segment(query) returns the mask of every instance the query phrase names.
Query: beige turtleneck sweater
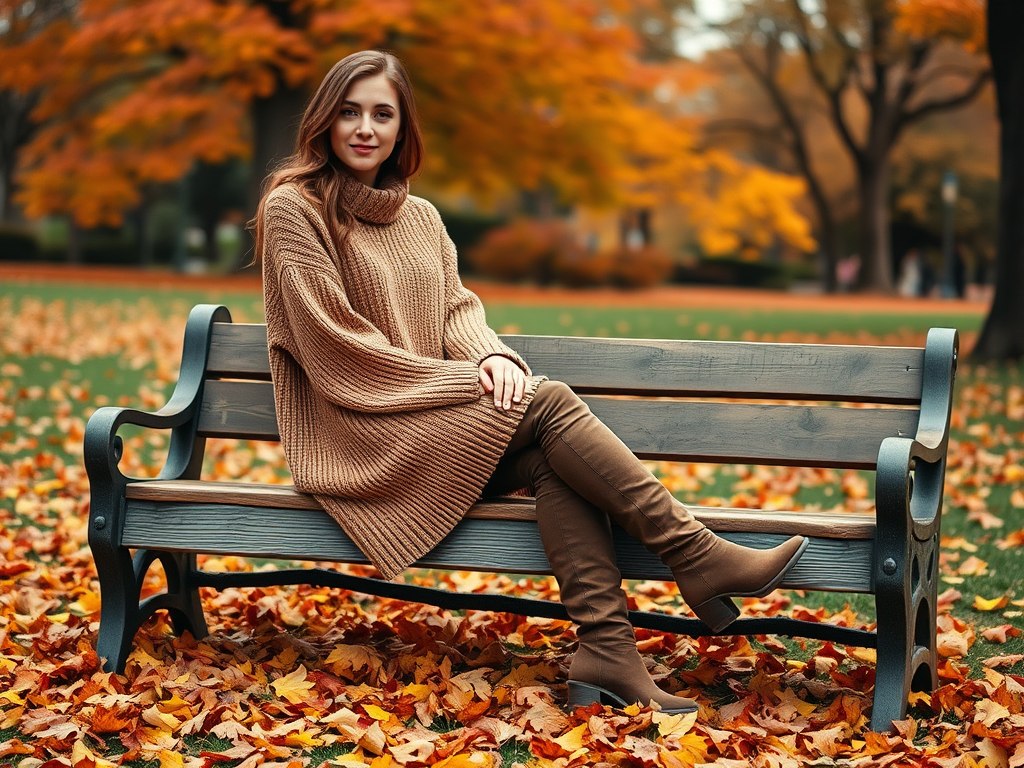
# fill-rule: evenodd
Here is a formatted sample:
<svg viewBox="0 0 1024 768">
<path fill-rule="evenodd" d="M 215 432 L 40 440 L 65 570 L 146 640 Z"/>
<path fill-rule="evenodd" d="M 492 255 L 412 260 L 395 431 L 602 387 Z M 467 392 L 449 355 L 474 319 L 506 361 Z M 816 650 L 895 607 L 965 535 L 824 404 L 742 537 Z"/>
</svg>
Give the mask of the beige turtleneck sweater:
<svg viewBox="0 0 1024 768">
<path fill-rule="evenodd" d="M 291 184 L 271 191 L 264 207 L 263 275 L 269 352 L 281 440 L 296 488 L 314 496 L 388 580 L 435 546 L 465 514 L 487 482 L 543 377 L 529 377 L 525 399 L 508 412 L 498 411 L 479 383 L 478 365 L 494 353 L 510 357 L 529 374 L 528 366 L 487 327 L 481 302 L 459 280 L 455 249 L 434 206 L 407 193 L 407 183 L 396 181 L 376 190 L 346 175 L 342 203 L 357 217 L 340 259 L 321 215 Z"/>
</svg>

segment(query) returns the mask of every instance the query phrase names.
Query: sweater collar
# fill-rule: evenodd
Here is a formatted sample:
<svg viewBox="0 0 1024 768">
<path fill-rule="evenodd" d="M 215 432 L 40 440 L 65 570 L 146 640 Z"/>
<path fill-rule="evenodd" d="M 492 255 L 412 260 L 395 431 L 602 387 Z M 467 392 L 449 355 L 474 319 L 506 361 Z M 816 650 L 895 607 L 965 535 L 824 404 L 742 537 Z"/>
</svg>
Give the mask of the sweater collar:
<svg viewBox="0 0 1024 768">
<path fill-rule="evenodd" d="M 343 173 L 342 202 L 345 208 L 358 219 L 377 224 L 389 224 L 395 221 L 408 195 L 408 182 L 393 177 L 384 179 L 380 188 L 366 186 L 348 173 Z"/>
</svg>

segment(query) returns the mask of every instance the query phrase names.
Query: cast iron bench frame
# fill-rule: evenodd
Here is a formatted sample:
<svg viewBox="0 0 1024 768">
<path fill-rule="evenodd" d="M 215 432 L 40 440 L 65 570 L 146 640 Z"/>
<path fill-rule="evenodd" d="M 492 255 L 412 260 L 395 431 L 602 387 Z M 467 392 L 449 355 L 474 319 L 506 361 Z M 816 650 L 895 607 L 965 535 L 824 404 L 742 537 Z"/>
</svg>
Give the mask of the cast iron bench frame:
<svg viewBox="0 0 1024 768">
<path fill-rule="evenodd" d="M 783 617 L 740 618 L 720 634 L 779 634 L 878 649 L 871 728 L 883 732 L 905 716 L 909 692 L 937 686 L 936 616 L 939 531 L 958 337 L 954 329 L 931 329 L 925 348 L 523 336 L 503 336 L 539 372 L 568 383 L 641 458 L 677 461 L 874 469 L 876 513 L 781 512 L 745 509 L 693 508 L 695 515 L 726 538 L 752 546 L 769 547 L 796 533 L 810 536 L 810 546 L 781 587 L 874 594 L 877 613 L 875 632 Z M 176 632 L 208 635 L 198 589 L 308 583 L 459 609 L 503 611 L 549 618 L 568 618 L 559 603 L 504 595 L 455 592 L 358 577 L 327 568 L 248 573 L 212 573 L 197 568 L 196 553 L 366 564 L 366 558 L 313 499 L 286 486 L 216 482 L 200 479 L 206 437 L 278 441 L 264 325 L 233 323 L 225 306 L 198 305 L 187 320 L 179 379 L 168 403 L 156 413 L 113 407 L 98 408 L 87 424 L 84 452 L 91 488 L 89 540 L 98 571 L 102 602 L 97 650 L 106 670 L 122 671 L 141 623 L 156 610 L 168 610 Z M 514 573 L 551 573 L 537 531 L 531 498 L 506 498 L 479 502 L 449 536 L 416 564 L 420 567 Z M 171 431 L 168 458 L 157 479 L 130 478 L 118 470 L 124 444 L 117 431 L 124 424 Z M 623 531 L 616 530 L 616 553 L 624 579 L 672 580 L 668 569 Z M 634 610 L 630 618 L 636 626 L 702 637 L 712 632 L 697 619 Z M 143 578 L 155 560 L 163 565 L 169 590 L 139 602 Z"/>
</svg>

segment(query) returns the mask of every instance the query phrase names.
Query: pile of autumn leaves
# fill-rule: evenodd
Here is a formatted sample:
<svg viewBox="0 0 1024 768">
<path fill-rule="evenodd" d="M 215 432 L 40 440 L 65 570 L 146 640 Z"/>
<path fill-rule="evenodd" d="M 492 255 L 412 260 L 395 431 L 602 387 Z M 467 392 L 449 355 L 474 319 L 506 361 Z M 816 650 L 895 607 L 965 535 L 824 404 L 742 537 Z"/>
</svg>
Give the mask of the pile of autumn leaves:
<svg viewBox="0 0 1024 768">
<path fill-rule="evenodd" d="M 971 679 L 961 661 L 976 637 L 976 629 L 950 613 L 959 596 L 951 587 L 940 606 L 940 688 L 916 696 L 909 716 L 891 736 L 868 731 L 875 656 L 867 650 L 814 642 L 809 658 L 794 661 L 775 637 L 692 639 L 639 630 L 640 646 L 663 687 L 698 699 L 699 713 L 673 716 L 636 708 L 563 711 L 565 674 L 575 639 L 570 623 L 487 613 L 456 615 L 434 608 L 315 587 L 204 590 L 203 600 L 211 635 L 202 641 L 176 636 L 161 615 L 141 629 L 124 675 L 103 672 L 94 650 L 99 608 L 98 584 L 86 539 L 88 484 L 78 461 L 84 418 L 98 400 L 87 384 L 56 375 L 49 390 L 20 385 L 18 357 L 37 354 L 68 360 L 86 348 L 77 328 L 94 328 L 103 308 L 82 306 L 63 312 L 40 312 L 29 305 L 2 319 L 6 328 L 30 322 L 58 324 L 44 332 L 6 339 L 0 373 L 0 453 L 18 458 L 0 464 L 0 753 L 0 766 L 89 768 L 119 764 L 158 766 L 459 766 L 536 765 L 749 766 L 849 765 L 1024 766 L 1024 686 L 1019 657 L 1005 654 L 988 660 L 983 677 Z M 161 359 L 175 356 L 182 326 L 164 321 L 154 308 L 117 325 L 116 355 L 154 372 L 136 401 L 161 403 L 174 374 Z M 245 445 L 220 440 L 211 445 L 211 472 L 271 481 L 277 455 L 259 455 Z M 479 574 L 418 574 L 419 581 L 556 598 L 550 580 L 520 580 Z M 744 611 L 861 626 L 849 609 L 832 615 L 779 594 L 745 602 Z M 681 611 L 671 585 L 645 582 L 633 590 L 637 606 Z M 135 473 L 153 472 L 150 444 L 140 437 L 129 440 L 126 461 Z M 19 415 L 19 402 L 52 400 L 52 416 L 31 422 Z M 958 445 L 949 474 L 970 472 L 981 448 Z M 254 566 L 234 558 L 206 559 L 207 569 L 243 570 Z M 1007 624 L 986 629 L 994 642 L 1020 631 Z M 156 568 L 147 576 L 146 594 L 162 590 L 162 576 Z M 1024 530 L 1003 537 L 1008 546 L 1022 546 Z M 978 398 L 962 398 L 957 408 L 969 409 Z M 967 543 L 945 541 L 948 552 Z"/>
</svg>

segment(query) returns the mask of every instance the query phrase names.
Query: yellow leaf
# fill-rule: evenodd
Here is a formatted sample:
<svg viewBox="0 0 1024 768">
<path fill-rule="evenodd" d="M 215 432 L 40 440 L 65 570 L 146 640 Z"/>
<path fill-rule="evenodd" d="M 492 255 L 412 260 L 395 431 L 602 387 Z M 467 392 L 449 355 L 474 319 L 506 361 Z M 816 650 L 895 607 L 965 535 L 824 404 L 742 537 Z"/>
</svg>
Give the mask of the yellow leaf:
<svg viewBox="0 0 1024 768">
<path fill-rule="evenodd" d="M 425 699 L 430 695 L 431 691 L 430 687 L 428 685 L 412 683 L 403 687 L 402 691 L 402 695 L 410 695 L 417 701 L 421 701 Z"/>
<path fill-rule="evenodd" d="M 931 694 L 923 691 L 911 691 L 908 696 L 908 701 L 913 707 L 919 703 L 922 703 L 926 706 L 931 706 Z"/>
<path fill-rule="evenodd" d="M 72 749 L 71 758 L 72 765 L 84 764 L 93 766 L 95 768 L 117 768 L 117 764 L 98 756 L 89 749 L 81 739 L 76 739 L 75 743 Z"/>
<path fill-rule="evenodd" d="M 680 738 L 689 732 L 696 722 L 698 713 L 695 711 L 690 713 L 673 715 L 668 715 L 657 711 L 652 717 L 652 721 L 657 725 L 659 733 L 662 737 L 670 737 Z"/>
<path fill-rule="evenodd" d="M 85 616 L 90 615 L 99 611 L 101 604 L 99 595 L 91 590 L 85 590 L 75 602 L 71 603 L 68 607 L 76 614 Z"/>
<path fill-rule="evenodd" d="M 50 479 L 52 480 L 43 481 L 35 484 L 33 488 L 34 492 L 38 495 L 41 496 L 49 494 L 51 491 L 63 488 L 65 484 L 64 481 L 57 479 Z"/>
<path fill-rule="evenodd" d="M 1009 598 L 1005 595 L 998 598 L 986 599 L 976 594 L 973 606 L 974 610 L 985 611 L 991 611 L 1003 608 L 1008 604 Z"/>
<path fill-rule="evenodd" d="M 173 732 L 180 727 L 182 723 L 176 718 L 173 715 L 161 712 L 157 706 L 153 705 L 143 711 L 142 716 L 144 721 L 157 728 L 168 731 Z"/>
<path fill-rule="evenodd" d="M 307 748 L 311 748 L 317 746 L 322 746 L 325 742 L 321 739 L 316 737 L 317 732 L 313 731 L 302 730 L 290 733 L 284 738 L 284 743 L 289 746 L 294 746 Z"/>
<path fill-rule="evenodd" d="M 271 684 L 277 694 L 291 703 L 296 704 L 303 702 L 306 698 L 309 691 L 314 685 L 314 681 L 306 681 L 307 671 L 301 664 L 298 669 L 276 680 Z"/>
<path fill-rule="evenodd" d="M 6 699 L 16 705 L 21 705 L 25 703 L 25 699 L 16 692 L 14 691 L 4 691 L 0 693 L 0 699 Z"/>
<path fill-rule="evenodd" d="M 391 718 L 391 714 L 376 705 L 368 704 L 363 706 L 365 713 L 372 718 L 379 721 L 386 721 Z"/>
<path fill-rule="evenodd" d="M 669 753 L 674 757 L 681 761 L 684 765 L 692 766 L 698 763 L 702 763 L 707 756 L 708 752 L 708 745 L 704 738 L 695 733 L 690 733 L 679 739 L 679 748 Z"/>
<path fill-rule="evenodd" d="M 568 752 L 572 753 L 583 747 L 583 736 L 587 729 L 587 724 L 583 723 L 559 737 L 552 740 Z"/>
<path fill-rule="evenodd" d="M 183 755 L 178 752 L 174 752 L 167 750 L 162 750 L 158 753 L 158 757 L 160 764 L 160 768 L 183 768 L 184 764 Z"/>
</svg>

